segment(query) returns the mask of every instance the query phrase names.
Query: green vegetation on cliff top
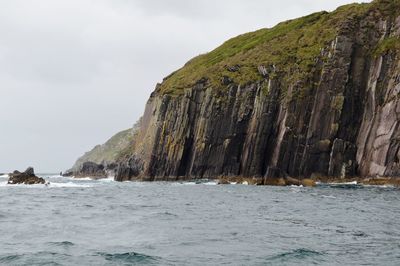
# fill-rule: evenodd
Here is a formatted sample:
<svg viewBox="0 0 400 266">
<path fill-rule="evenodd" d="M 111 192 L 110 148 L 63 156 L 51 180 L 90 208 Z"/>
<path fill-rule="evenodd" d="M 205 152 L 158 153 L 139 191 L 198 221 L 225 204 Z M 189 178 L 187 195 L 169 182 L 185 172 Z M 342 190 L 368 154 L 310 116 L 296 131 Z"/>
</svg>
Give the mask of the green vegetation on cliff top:
<svg viewBox="0 0 400 266">
<path fill-rule="evenodd" d="M 400 51 L 400 38 L 396 36 L 397 37 L 392 36 L 394 37 L 390 37 L 383 40 L 378 44 L 378 46 L 374 52 L 374 55 L 377 56 L 388 52 L 389 51 Z"/>
<path fill-rule="evenodd" d="M 185 88 L 190 88 L 200 79 L 207 78 L 214 89 L 218 89 L 223 87 L 221 80 L 225 75 L 238 84 L 245 84 L 263 79 L 258 71 L 258 66 L 264 66 L 268 69 L 275 68 L 277 72 L 288 73 L 291 80 L 302 80 L 315 66 L 316 60 L 321 54 L 322 49 L 328 47 L 338 34 L 343 24 L 350 18 L 361 19 L 372 9 L 379 10 L 387 14 L 398 14 L 400 9 L 400 0 L 380 0 L 365 4 L 352 4 L 340 7 L 332 13 L 324 12 L 316 13 L 300 18 L 283 22 L 274 27 L 244 34 L 229 40 L 213 51 L 196 57 L 189 61 L 183 67 L 166 78 L 158 89 L 161 94 L 180 95 Z M 240 66 L 234 71 L 229 71 L 228 67 Z"/>
</svg>

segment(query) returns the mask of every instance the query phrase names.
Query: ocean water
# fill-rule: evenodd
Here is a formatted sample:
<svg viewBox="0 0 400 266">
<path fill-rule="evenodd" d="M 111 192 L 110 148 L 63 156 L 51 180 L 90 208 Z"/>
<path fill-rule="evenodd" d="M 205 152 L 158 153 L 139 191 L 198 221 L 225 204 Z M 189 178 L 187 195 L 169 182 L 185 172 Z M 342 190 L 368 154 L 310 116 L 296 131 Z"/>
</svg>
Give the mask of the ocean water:
<svg viewBox="0 0 400 266">
<path fill-rule="evenodd" d="M 54 176 L 44 176 L 51 184 L 47 186 L 6 185 L 7 176 L 0 178 L 0 265 L 7 265 L 400 265 L 400 188 L 359 186 L 355 184 L 335 185 L 322 185 L 315 188 L 291 187 L 263 187 L 239 185 L 229 185 L 219 186 L 212 182 L 163 183 L 115 182 L 111 180 L 76 180 Z"/>
</svg>

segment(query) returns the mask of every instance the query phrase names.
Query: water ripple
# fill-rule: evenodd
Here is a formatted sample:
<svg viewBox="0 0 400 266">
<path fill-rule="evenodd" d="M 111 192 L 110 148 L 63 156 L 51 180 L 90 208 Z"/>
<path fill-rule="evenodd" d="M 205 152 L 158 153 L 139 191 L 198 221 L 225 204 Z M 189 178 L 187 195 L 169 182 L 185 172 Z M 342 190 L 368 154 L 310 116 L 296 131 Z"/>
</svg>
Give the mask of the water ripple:
<svg viewBox="0 0 400 266">
<path fill-rule="evenodd" d="M 53 246 L 68 247 L 74 246 L 74 243 L 67 241 L 63 241 L 59 242 L 49 242 L 49 244 Z"/>
<path fill-rule="evenodd" d="M 129 182 L 124 184 L 114 182 L 82 181 L 59 177 L 50 179 L 51 183 L 60 183 L 57 188 L 49 188 L 22 186 L 2 186 L 0 179 L 0 265 L 305 265 L 319 264 L 332 265 L 400 265 L 400 207 L 400 190 L 396 188 L 366 187 L 351 185 L 321 185 L 314 188 L 237 186 L 179 185 L 164 182 L 152 183 Z"/>
<path fill-rule="evenodd" d="M 324 254 L 320 252 L 314 250 L 306 249 L 300 248 L 302 249 L 297 249 L 277 254 L 266 259 L 266 262 L 271 263 L 284 263 L 296 261 L 305 261 L 305 259 L 313 258 L 312 259 L 314 260 L 311 261 L 317 262 L 317 261 L 321 262 L 321 260 L 318 260 L 314 258 L 317 257 L 322 257 Z"/>
<path fill-rule="evenodd" d="M 105 258 L 105 260 L 112 262 L 115 262 L 119 264 L 136 264 L 147 265 L 151 265 L 158 262 L 160 258 L 153 256 L 151 256 L 144 254 L 134 252 L 120 253 L 107 253 L 99 252 L 97 254 Z"/>
</svg>

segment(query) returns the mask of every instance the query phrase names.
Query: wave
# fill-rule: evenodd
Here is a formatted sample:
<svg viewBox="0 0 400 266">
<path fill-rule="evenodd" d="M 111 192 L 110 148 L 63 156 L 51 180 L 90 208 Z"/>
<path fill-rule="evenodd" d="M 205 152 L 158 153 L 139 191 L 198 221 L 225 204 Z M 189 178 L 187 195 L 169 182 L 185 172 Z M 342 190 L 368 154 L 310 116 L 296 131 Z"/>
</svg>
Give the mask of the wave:
<svg viewBox="0 0 400 266">
<path fill-rule="evenodd" d="M 44 178 L 62 178 L 64 177 L 58 174 L 37 174 L 37 176 Z"/>
<path fill-rule="evenodd" d="M 7 183 L 7 181 L 3 182 L 0 182 L 0 187 L 7 187 L 11 188 L 14 187 L 33 188 L 87 188 L 92 187 L 92 185 L 86 184 L 79 184 L 71 182 L 63 183 L 57 183 L 51 182 L 48 184 L 35 184 L 31 185 L 21 184 L 15 184 L 11 185 Z"/>
<path fill-rule="evenodd" d="M 339 185 L 339 186 L 342 185 L 358 185 L 358 182 L 357 181 L 353 181 L 351 182 L 336 183 L 327 183 L 327 184 L 332 186 Z"/>
<path fill-rule="evenodd" d="M 286 263 L 290 261 L 296 262 L 296 264 L 304 264 L 304 260 L 307 259 L 315 259 L 315 257 L 318 257 L 323 256 L 323 253 L 318 252 L 314 250 L 306 249 L 300 248 L 302 249 L 296 249 L 291 251 L 283 252 L 279 254 L 268 257 L 266 261 L 271 262 L 274 264 L 279 263 L 279 264 L 284 263 Z"/>
<path fill-rule="evenodd" d="M 0 182 L 0 187 L 26 187 L 35 188 L 42 187 L 46 187 L 46 185 L 44 184 L 35 184 L 31 185 L 19 184 L 8 184 L 8 181 L 3 181 L 5 182 Z"/>
<path fill-rule="evenodd" d="M 144 264 L 153 264 L 159 262 L 159 258 L 154 256 L 151 256 L 144 254 L 134 252 L 120 253 L 101 253 L 103 252 L 97 253 L 97 254 L 103 257 L 108 261 L 113 262 L 120 264 L 126 264 L 124 263 L 133 264 L 139 264 L 137 263 Z"/>
<path fill-rule="evenodd" d="M 114 177 L 109 177 L 105 178 L 95 180 L 97 181 L 102 182 L 114 182 L 114 180 L 115 182 Z"/>
<path fill-rule="evenodd" d="M 291 185 L 288 187 L 295 188 L 304 188 L 304 186 L 302 185 Z"/>
<path fill-rule="evenodd" d="M 351 181 L 353 182 L 332 183 L 322 183 L 318 182 L 317 185 L 321 187 L 327 187 L 343 189 L 355 189 L 374 188 L 385 188 L 392 189 L 397 187 L 394 185 L 389 184 L 379 185 L 372 185 L 360 183 L 356 181 Z"/>
<path fill-rule="evenodd" d="M 9 178 L 9 175 L 7 174 L 3 174 L 5 175 L 0 175 L 0 178 Z"/>
<path fill-rule="evenodd" d="M 49 187 L 60 188 L 87 188 L 92 187 L 92 185 L 86 184 L 80 184 L 72 182 L 69 182 L 65 183 L 50 183 Z"/>
<path fill-rule="evenodd" d="M 204 180 L 198 180 L 196 181 L 182 181 L 172 182 L 172 185 L 184 185 L 188 186 L 199 185 L 217 185 L 217 183 L 216 181 Z"/>
<path fill-rule="evenodd" d="M 96 179 L 89 177 L 76 178 L 74 177 L 65 177 L 69 180 L 78 181 L 91 181 L 108 182 L 112 182 L 114 181 L 114 177 L 112 176 L 105 178 Z"/>
<path fill-rule="evenodd" d="M 63 241 L 59 242 L 49 242 L 50 245 L 55 246 L 67 247 L 74 246 L 74 243 L 67 241 Z"/>
<path fill-rule="evenodd" d="M 187 186 L 192 185 L 196 185 L 196 182 L 175 182 L 171 183 L 171 185 L 178 186 L 183 186 L 181 185 Z"/>
<path fill-rule="evenodd" d="M 217 182 L 215 181 L 208 181 L 210 182 L 201 183 L 204 185 L 217 185 Z"/>
<path fill-rule="evenodd" d="M 68 179 L 78 181 L 93 181 L 94 179 L 89 177 L 77 178 L 76 178 L 72 176 L 73 177 L 67 177 Z"/>
<path fill-rule="evenodd" d="M 336 199 L 336 197 L 332 195 L 322 195 L 323 198 Z"/>
<path fill-rule="evenodd" d="M 9 264 L 16 261 L 17 260 L 18 260 L 23 256 L 19 255 L 15 254 L 16 255 L 8 255 L 0 257 L 0 263 L 3 264 L 3 263 L 5 264 Z"/>
<path fill-rule="evenodd" d="M 373 185 L 358 183 L 354 182 L 342 183 L 335 183 L 325 184 L 328 186 L 332 188 L 345 189 L 350 189 L 354 190 L 363 189 L 373 188 L 384 189 L 396 189 L 398 188 L 394 185 L 389 184 L 381 185 Z"/>
<path fill-rule="evenodd" d="M 53 252 L 43 251 L 38 251 L 40 252 L 30 253 L 12 254 L 0 256 L 0 264 L 3 265 L 62 265 L 54 260 L 64 261 L 72 255 L 66 254 Z"/>
</svg>

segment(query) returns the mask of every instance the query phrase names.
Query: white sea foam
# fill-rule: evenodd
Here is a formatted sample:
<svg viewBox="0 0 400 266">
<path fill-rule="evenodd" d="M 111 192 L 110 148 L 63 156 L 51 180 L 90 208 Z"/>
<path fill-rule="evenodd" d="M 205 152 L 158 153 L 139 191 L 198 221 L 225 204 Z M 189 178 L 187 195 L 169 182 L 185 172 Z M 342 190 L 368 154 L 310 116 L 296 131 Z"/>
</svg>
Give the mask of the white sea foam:
<svg viewBox="0 0 400 266">
<path fill-rule="evenodd" d="M 96 181 L 105 182 L 114 182 L 114 177 L 110 176 L 111 177 L 96 180 Z"/>
<path fill-rule="evenodd" d="M 0 182 L 0 187 L 18 187 L 35 188 L 46 187 L 46 185 L 44 184 L 35 184 L 31 185 L 21 184 L 8 184 L 8 182 L 6 181 L 4 182 Z"/>
<path fill-rule="evenodd" d="M 177 183 L 173 183 L 175 184 L 180 185 L 196 185 L 196 182 L 181 182 Z"/>
<path fill-rule="evenodd" d="M 386 188 L 395 188 L 395 186 L 393 185 L 388 184 L 382 185 L 374 185 L 360 184 L 361 185 L 365 187 L 371 187 Z"/>
<path fill-rule="evenodd" d="M 9 178 L 9 175 L 7 174 L 3 174 L 5 175 L 0 175 L 0 178 Z"/>
<path fill-rule="evenodd" d="M 51 178 L 63 178 L 63 176 L 59 175 L 52 175 L 47 177 Z"/>
<path fill-rule="evenodd" d="M 73 177 L 69 177 L 70 180 L 81 181 L 93 181 L 94 179 L 89 177 L 77 178 Z"/>
<path fill-rule="evenodd" d="M 330 185 L 356 185 L 359 183 L 356 181 L 351 181 L 353 182 L 349 182 L 337 183 L 327 183 Z"/>
<path fill-rule="evenodd" d="M 324 198 L 336 199 L 336 197 L 331 195 L 322 195 L 323 199 Z"/>
<path fill-rule="evenodd" d="M 70 180 L 77 181 L 94 181 L 109 182 L 114 181 L 114 177 L 112 176 L 106 177 L 108 178 L 103 178 L 97 179 L 89 177 L 84 177 L 76 178 L 72 176 L 73 177 L 66 177 Z"/>
<path fill-rule="evenodd" d="M 86 184 L 79 184 L 72 182 L 69 182 L 65 183 L 50 183 L 48 186 L 52 188 L 87 188 L 92 187 L 92 185 Z"/>
<path fill-rule="evenodd" d="M 172 185 L 183 186 L 181 185 L 185 186 L 202 185 L 217 185 L 217 182 L 213 181 L 203 182 L 197 182 L 190 181 L 186 182 L 171 182 Z"/>
<path fill-rule="evenodd" d="M 15 187 L 34 188 L 87 188 L 92 187 L 92 185 L 86 184 L 79 184 L 71 182 L 63 183 L 56 183 L 52 182 L 49 184 L 36 184 L 32 185 L 20 184 L 12 184 L 14 185 L 7 184 L 7 180 L 6 182 L 0 182 L 0 187 L 11 187 L 9 188 Z"/>
</svg>

